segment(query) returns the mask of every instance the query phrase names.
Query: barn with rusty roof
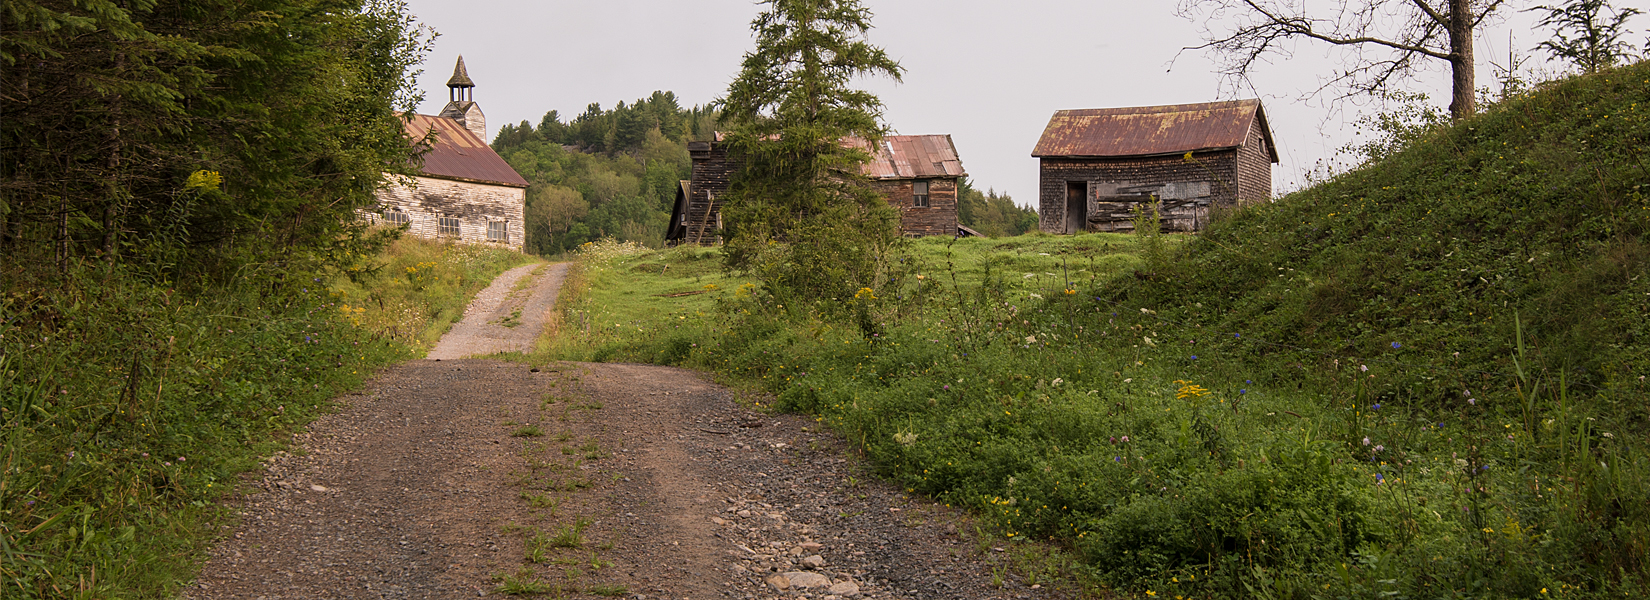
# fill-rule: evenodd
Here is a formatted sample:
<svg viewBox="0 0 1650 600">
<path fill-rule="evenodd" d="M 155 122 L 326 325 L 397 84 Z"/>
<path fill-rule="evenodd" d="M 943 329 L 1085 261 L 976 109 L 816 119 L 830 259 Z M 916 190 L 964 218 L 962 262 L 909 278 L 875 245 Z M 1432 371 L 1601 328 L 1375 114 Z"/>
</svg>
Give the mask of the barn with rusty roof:
<svg viewBox="0 0 1650 600">
<path fill-rule="evenodd" d="M 1208 223 L 1210 207 L 1228 207 L 1269 200 L 1272 190 L 1271 166 L 1279 160 L 1264 110 L 1257 99 L 1197 104 L 1057 111 L 1050 120 L 1032 155 L 1040 160 L 1040 229 L 1052 233 L 1133 230 L 1133 210 L 1144 202 L 1159 201 L 1162 226 L 1167 231 L 1199 231 Z"/>
<path fill-rule="evenodd" d="M 960 179 L 966 175 L 950 135 L 891 135 L 884 138 L 871 153 L 873 159 L 862 167 L 862 172 L 872 180 L 872 185 L 900 213 L 902 234 L 908 237 L 939 235 L 958 236 L 957 199 Z M 729 157 L 718 133 L 714 142 L 689 142 L 689 149 L 692 160 L 692 179 L 681 183 L 667 236 L 668 243 L 708 244 L 719 241 L 721 197 L 729 188 L 731 177 L 737 166 Z M 868 149 L 865 140 L 851 139 L 844 142 L 846 146 Z"/>
<path fill-rule="evenodd" d="M 372 218 L 387 224 L 403 226 L 414 236 L 471 243 L 499 245 L 521 250 L 525 236 L 524 219 L 525 193 L 529 183 L 503 160 L 486 142 L 485 118 L 472 96 L 473 85 L 461 56 L 449 81 L 450 99 L 440 116 L 412 115 L 405 124 L 406 133 L 412 140 L 429 140 L 430 146 L 411 185 L 395 181 L 378 193 L 379 210 Z"/>
</svg>

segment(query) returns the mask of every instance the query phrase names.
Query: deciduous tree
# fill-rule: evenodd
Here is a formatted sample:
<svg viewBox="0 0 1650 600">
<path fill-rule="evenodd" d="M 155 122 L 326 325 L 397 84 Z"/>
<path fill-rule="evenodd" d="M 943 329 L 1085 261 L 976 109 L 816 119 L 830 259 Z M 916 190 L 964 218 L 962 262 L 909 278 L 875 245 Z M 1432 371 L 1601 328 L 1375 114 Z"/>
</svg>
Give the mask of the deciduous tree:
<svg viewBox="0 0 1650 600">
<path fill-rule="evenodd" d="M 1325 88 L 1338 87 L 1348 95 L 1390 92 L 1396 81 L 1412 77 L 1426 60 L 1447 62 L 1451 76 L 1451 117 L 1460 119 L 1476 112 L 1472 34 L 1504 4 L 1506 0 L 1355 0 L 1308 10 L 1305 0 L 1182 0 L 1178 12 L 1184 17 L 1207 23 L 1204 44 L 1187 48 L 1213 50 L 1225 58 L 1223 72 L 1233 78 L 1244 79 L 1270 55 L 1290 55 L 1290 42 L 1305 40 L 1346 47 L 1354 51 L 1349 63 L 1334 73 Z M 1208 28 L 1227 23 L 1237 23 L 1229 30 Z"/>
</svg>

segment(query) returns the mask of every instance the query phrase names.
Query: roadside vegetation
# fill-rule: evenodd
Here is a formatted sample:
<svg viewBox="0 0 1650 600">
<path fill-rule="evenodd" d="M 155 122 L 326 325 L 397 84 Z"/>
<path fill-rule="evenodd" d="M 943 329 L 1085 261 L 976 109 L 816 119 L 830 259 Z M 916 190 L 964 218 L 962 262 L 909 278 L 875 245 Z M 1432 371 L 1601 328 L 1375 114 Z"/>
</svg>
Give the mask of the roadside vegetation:
<svg viewBox="0 0 1650 600">
<path fill-rule="evenodd" d="M 1650 62 L 1551 83 L 1456 123 L 1388 120 L 1385 139 L 1366 148 L 1363 166 L 1276 202 L 1235 211 L 1198 236 L 1098 235 L 912 241 L 899 282 L 846 297 L 789 293 L 782 302 L 756 283 L 716 269 L 716 251 L 691 247 L 657 251 L 611 243 L 586 245 L 573 279 L 588 287 L 561 309 L 561 330 L 536 359 L 639 360 L 696 367 L 774 395 L 780 409 L 810 412 L 861 446 L 893 482 L 984 516 L 1001 539 L 1050 541 L 1076 558 L 1066 570 L 1084 585 L 1147 597 L 1630 597 L 1650 594 L 1650 453 L 1646 447 L 1650 390 L 1650 166 Z"/>
<path fill-rule="evenodd" d="M 192 578 L 206 546 L 232 516 L 213 502 L 238 486 L 238 474 L 259 467 L 259 459 L 283 447 L 285 436 L 332 407 L 331 399 L 357 386 L 378 368 L 420 355 L 463 309 L 464 302 L 505 268 L 529 260 L 520 254 L 402 238 L 356 270 L 274 280 L 251 273 L 205 288 L 169 281 L 155 273 L 102 262 L 76 262 L 68 272 L 33 281 L 18 264 L 5 265 L 6 293 L 0 300 L 0 564 L 0 597 L 169 597 Z"/>
</svg>

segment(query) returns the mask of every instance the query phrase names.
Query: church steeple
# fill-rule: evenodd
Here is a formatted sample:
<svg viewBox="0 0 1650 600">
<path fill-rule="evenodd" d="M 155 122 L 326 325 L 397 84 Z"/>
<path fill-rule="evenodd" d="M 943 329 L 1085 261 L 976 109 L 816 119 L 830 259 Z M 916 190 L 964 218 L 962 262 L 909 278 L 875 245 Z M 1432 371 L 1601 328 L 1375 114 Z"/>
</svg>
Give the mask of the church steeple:
<svg viewBox="0 0 1650 600">
<path fill-rule="evenodd" d="M 449 102 L 439 116 L 452 119 L 473 133 L 485 143 L 487 139 L 485 118 L 477 104 L 473 99 L 473 89 L 475 85 L 468 75 L 463 57 L 459 56 L 452 76 L 447 83 L 449 90 Z"/>
<path fill-rule="evenodd" d="M 473 101 L 473 94 L 474 82 L 469 78 L 463 58 L 461 54 L 457 60 L 454 73 L 447 83 L 449 90 L 449 102 Z"/>
</svg>

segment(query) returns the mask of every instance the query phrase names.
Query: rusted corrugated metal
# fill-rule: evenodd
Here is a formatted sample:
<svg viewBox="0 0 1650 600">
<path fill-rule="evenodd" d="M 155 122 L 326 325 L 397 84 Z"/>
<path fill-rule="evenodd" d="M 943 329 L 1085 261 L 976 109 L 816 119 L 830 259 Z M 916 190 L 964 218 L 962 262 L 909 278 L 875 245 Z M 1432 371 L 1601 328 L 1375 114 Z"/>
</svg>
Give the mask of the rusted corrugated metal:
<svg viewBox="0 0 1650 600">
<path fill-rule="evenodd" d="M 1260 127 L 1273 162 L 1277 161 L 1271 134 L 1259 100 L 1249 99 L 1211 103 L 1101 109 L 1063 110 L 1056 112 L 1049 122 L 1031 156 L 1038 157 L 1107 157 L 1148 156 L 1236 148 L 1245 144 L 1250 127 Z"/>
<path fill-rule="evenodd" d="M 874 153 L 871 161 L 864 166 L 863 173 L 873 179 L 912 179 L 966 176 L 950 135 L 891 135 L 884 138 Z M 856 139 L 849 142 L 853 147 L 866 148 L 865 141 Z"/>
<path fill-rule="evenodd" d="M 423 155 L 422 173 L 432 177 L 447 178 L 525 188 L 530 184 L 479 137 L 452 119 L 423 115 L 416 115 L 405 125 L 406 132 L 413 140 L 420 140 L 432 129 L 437 132 L 430 151 Z"/>
<path fill-rule="evenodd" d="M 936 134 L 932 135 L 886 135 L 869 162 L 862 169 L 863 174 L 873 179 L 905 179 L 958 177 L 966 175 L 950 135 Z M 842 144 L 846 147 L 867 149 L 866 141 L 858 138 L 845 138 Z M 726 133 L 718 131 L 714 133 L 714 141 L 719 142 L 725 141 Z"/>
</svg>

